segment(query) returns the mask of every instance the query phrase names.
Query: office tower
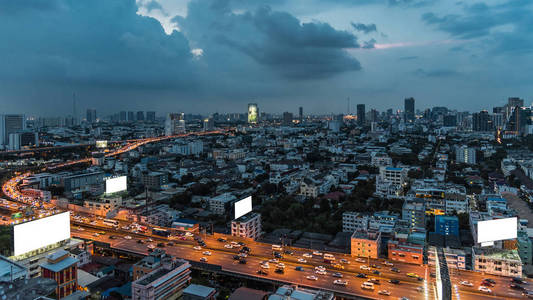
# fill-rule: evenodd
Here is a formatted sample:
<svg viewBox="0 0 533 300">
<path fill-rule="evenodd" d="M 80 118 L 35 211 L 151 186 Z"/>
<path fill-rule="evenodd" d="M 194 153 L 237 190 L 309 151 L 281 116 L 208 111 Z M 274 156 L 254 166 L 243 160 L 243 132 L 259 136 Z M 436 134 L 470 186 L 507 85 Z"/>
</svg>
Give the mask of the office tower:
<svg viewBox="0 0 533 300">
<path fill-rule="evenodd" d="M 299 109 L 299 121 L 300 123 L 303 122 L 303 107 L 300 106 Z"/>
<path fill-rule="evenodd" d="M 24 131 L 20 131 L 18 132 L 9 134 L 9 139 L 8 150 L 20 150 L 22 146 L 23 147 L 30 146 L 39 146 L 38 132 Z"/>
<path fill-rule="evenodd" d="M 205 118 L 203 122 L 203 130 L 206 131 L 210 131 L 214 130 L 214 122 L 213 118 Z"/>
<path fill-rule="evenodd" d="M 92 123 L 96 122 L 97 118 L 96 111 L 95 109 L 87 109 L 86 115 L 86 119 L 88 123 Z"/>
<path fill-rule="evenodd" d="M 495 113 L 491 116 L 493 125 L 495 128 L 496 129 L 503 129 L 505 124 L 505 116 L 504 114 L 500 112 L 501 113 Z"/>
<path fill-rule="evenodd" d="M 122 123 L 123 122 L 127 121 L 127 112 L 125 111 L 120 111 L 119 115 L 120 115 L 119 119 Z"/>
<path fill-rule="evenodd" d="M 363 126 L 365 123 L 365 104 L 358 104 L 357 107 L 357 124 L 361 126 Z"/>
<path fill-rule="evenodd" d="M 477 113 L 473 113 L 472 116 L 472 130 L 475 131 L 490 131 L 493 129 L 492 126 L 492 121 L 489 116 L 488 111 L 484 110 Z"/>
<path fill-rule="evenodd" d="M 248 106 L 248 116 L 247 114 L 248 119 L 248 123 L 253 124 L 259 123 L 258 122 L 258 118 L 259 114 L 258 105 L 255 103 L 249 103 Z"/>
<path fill-rule="evenodd" d="M 501 107 L 493 107 L 493 113 L 495 114 L 500 113 L 504 113 L 505 111 L 505 107 L 499 106 Z"/>
<path fill-rule="evenodd" d="M 406 98 L 404 101 L 404 108 L 405 122 L 414 122 L 415 118 L 415 99 L 411 97 L 410 98 Z"/>
<path fill-rule="evenodd" d="M 284 112 L 283 115 L 283 125 L 285 125 L 287 126 L 292 124 L 293 118 L 293 114 L 289 112 Z"/>
<path fill-rule="evenodd" d="M 515 106 L 523 107 L 524 105 L 524 100 L 519 98 L 520 97 L 509 97 L 508 100 L 508 106 L 511 107 L 517 107 Z"/>
<path fill-rule="evenodd" d="M 135 115 L 133 111 L 128 111 L 127 116 L 127 120 L 128 122 L 132 122 L 135 121 Z"/>
<path fill-rule="evenodd" d="M 142 111 L 138 111 L 137 114 L 137 120 L 140 121 L 144 121 L 144 112 Z"/>
<path fill-rule="evenodd" d="M 154 122 L 156 119 L 156 115 L 155 111 L 150 111 L 146 112 L 146 120 L 152 122 Z"/>
<path fill-rule="evenodd" d="M 512 111 L 507 126 L 507 130 L 513 131 L 518 135 L 523 135 L 526 131 L 526 126 L 531 124 L 531 109 L 528 107 L 524 107 L 516 106 Z"/>
<path fill-rule="evenodd" d="M 379 115 L 377 110 L 375 109 L 371 109 L 370 114 L 370 122 L 378 122 L 378 115 Z"/>
<path fill-rule="evenodd" d="M 6 114 L 4 115 L 0 115 L 0 145 L 9 145 L 9 135 L 26 129 L 25 115 L 21 114 Z"/>
</svg>

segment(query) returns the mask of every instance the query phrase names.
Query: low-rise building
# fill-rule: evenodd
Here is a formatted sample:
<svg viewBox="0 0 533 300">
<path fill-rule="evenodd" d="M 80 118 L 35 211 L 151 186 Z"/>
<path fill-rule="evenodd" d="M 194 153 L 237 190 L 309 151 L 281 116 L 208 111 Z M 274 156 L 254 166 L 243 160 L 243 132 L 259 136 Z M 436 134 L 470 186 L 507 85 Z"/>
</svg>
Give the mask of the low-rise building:
<svg viewBox="0 0 533 300">
<path fill-rule="evenodd" d="M 229 193 L 226 193 L 219 195 L 210 199 L 209 200 L 209 208 L 212 213 L 219 215 L 224 215 L 225 213 L 231 209 L 231 204 L 237 199 L 234 194 Z"/>
<path fill-rule="evenodd" d="M 47 256 L 47 261 L 41 264 L 41 269 L 42 277 L 54 279 L 57 283 L 56 294 L 59 300 L 73 294 L 77 289 L 77 268 L 78 260 L 71 257 L 67 251 L 63 250 L 60 250 Z"/>
<path fill-rule="evenodd" d="M 448 268 L 464 270 L 466 269 L 466 252 L 460 249 L 456 249 L 444 248 L 443 250 Z M 427 252 L 428 256 L 428 263 L 431 267 L 435 265 L 435 259 L 436 247 L 430 247 Z"/>
<path fill-rule="evenodd" d="M 343 220 L 343 232 L 353 232 L 358 229 L 365 230 L 369 227 L 368 226 L 369 217 L 358 212 L 348 211 L 347 211 L 342 214 Z"/>
<path fill-rule="evenodd" d="M 191 279 L 190 272 L 190 264 L 185 260 L 178 259 L 180 260 L 172 260 L 168 263 L 162 264 L 149 273 L 142 276 L 132 282 L 132 300 L 144 300 L 167 299 L 175 299 L 180 297 L 184 288 L 188 285 Z"/>
<path fill-rule="evenodd" d="M 351 256 L 374 258 L 374 259 L 378 258 L 381 248 L 381 231 L 371 231 L 357 230 L 352 234 L 351 239 Z"/>
<path fill-rule="evenodd" d="M 261 217 L 262 216 L 258 213 L 251 212 L 247 214 L 240 217 L 236 219 L 231 222 L 231 235 L 255 240 L 259 238 L 262 232 Z"/>
<path fill-rule="evenodd" d="M 183 290 L 183 300 L 215 300 L 216 290 L 213 288 L 201 285 L 194 284 L 190 284 L 188 287 Z"/>
<path fill-rule="evenodd" d="M 397 261 L 414 264 L 422 265 L 423 263 L 424 251 L 424 247 L 421 245 L 417 245 L 399 241 L 397 240 L 389 240 L 388 245 L 388 259 L 392 261 Z"/>
<path fill-rule="evenodd" d="M 507 250 L 492 248 L 488 248 L 472 247 L 472 258 L 473 270 L 490 274 L 502 276 L 517 277 L 521 277 L 522 273 L 522 262 L 517 250 Z"/>
</svg>

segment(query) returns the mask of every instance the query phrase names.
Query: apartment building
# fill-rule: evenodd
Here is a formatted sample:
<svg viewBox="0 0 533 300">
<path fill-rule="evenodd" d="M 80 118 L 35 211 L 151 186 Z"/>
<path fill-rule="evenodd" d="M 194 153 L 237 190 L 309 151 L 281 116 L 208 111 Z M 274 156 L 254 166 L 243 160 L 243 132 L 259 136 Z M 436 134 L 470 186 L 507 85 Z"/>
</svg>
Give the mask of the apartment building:
<svg viewBox="0 0 533 300">
<path fill-rule="evenodd" d="M 362 213 L 357 212 L 347 211 L 348 212 L 344 212 L 342 216 L 343 220 L 343 232 L 353 232 L 357 230 L 357 229 L 366 230 L 368 227 L 369 216 L 361 214 Z"/>
<path fill-rule="evenodd" d="M 378 258 L 381 248 L 381 231 L 375 231 L 357 230 L 352 234 L 351 239 L 351 256 L 374 258 L 374 259 Z"/>
<path fill-rule="evenodd" d="M 513 277 L 521 277 L 522 273 L 522 262 L 517 250 L 506 250 L 494 248 L 488 248 L 472 247 L 472 262 L 474 271 L 482 272 L 495 275 Z"/>
<path fill-rule="evenodd" d="M 251 212 L 236 219 L 231 222 L 231 235 L 234 236 L 252 239 L 254 240 L 258 239 L 261 235 L 262 231 L 261 219 L 261 215 L 258 213 Z"/>
<path fill-rule="evenodd" d="M 171 260 L 170 263 L 165 263 L 156 268 L 152 271 L 133 281 L 132 284 L 132 300 L 144 300 L 167 299 L 178 299 L 182 294 L 182 292 L 190 282 L 191 278 L 190 264 L 185 260 L 180 259 L 176 260 Z"/>
</svg>

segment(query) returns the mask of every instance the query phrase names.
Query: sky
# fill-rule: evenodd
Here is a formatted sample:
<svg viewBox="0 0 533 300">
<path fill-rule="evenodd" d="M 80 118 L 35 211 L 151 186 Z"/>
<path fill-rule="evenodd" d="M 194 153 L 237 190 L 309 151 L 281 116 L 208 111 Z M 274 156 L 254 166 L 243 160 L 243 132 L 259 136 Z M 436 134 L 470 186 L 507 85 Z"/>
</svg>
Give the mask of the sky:
<svg viewBox="0 0 533 300">
<path fill-rule="evenodd" d="M 45 116 L 73 114 L 73 97 L 80 117 L 87 108 L 96 108 L 99 117 L 123 110 L 155 110 L 160 114 L 179 111 L 203 114 L 246 111 L 248 102 L 258 103 L 260 111 L 276 113 L 287 111 L 296 113 L 301 105 L 306 113 L 338 113 L 355 112 L 355 104 L 364 103 L 368 109 L 403 109 L 403 98 L 416 98 L 416 109 L 444 106 L 461 111 L 474 111 L 504 104 L 507 98 L 513 96 L 524 98 L 528 106 L 533 100 L 533 1 L 373 0 L 136 0 L 21 0 L 0 2 L 0 111 Z"/>
</svg>

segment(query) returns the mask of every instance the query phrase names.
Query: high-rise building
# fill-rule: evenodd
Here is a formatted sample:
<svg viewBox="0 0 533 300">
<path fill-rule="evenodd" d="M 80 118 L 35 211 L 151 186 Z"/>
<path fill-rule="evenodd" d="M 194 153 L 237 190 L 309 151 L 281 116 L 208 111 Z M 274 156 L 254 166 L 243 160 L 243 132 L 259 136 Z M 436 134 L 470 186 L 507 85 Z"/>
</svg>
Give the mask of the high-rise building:
<svg viewBox="0 0 533 300">
<path fill-rule="evenodd" d="M 523 135 L 526 131 L 526 126 L 531 124 L 531 108 L 527 107 L 516 106 L 512 111 L 507 125 L 507 130 L 513 131 L 518 135 Z"/>
<path fill-rule="evenodd" d="M 146 120 L 152 122 L 154 122 L 156 119 L 156 112 L 154 111 L 147 111 L 146 114 Z"/>
<path fill-rule="evenodd" d="M 456 127 L 457 125 L 457 115 L 444 115 L 443 118 L 443 126 L 446 127 Z"/>
<path fill-rule="evenodd" d="M 460 163 L 471 164 L 476 164 L 476 152 L 475 148 L 464 146 L 460 146 L 462 147 L 456 147 L 456 162 Z"/>
<path fill-rule="evenodd" d="M 127 112 L 125 111 L 120 111 L 119 116 L 119 121 L 123 122 L 127 121 Z"/>
<path fill-rule="evenodd" d="M 358 104 L 357 107 L 357 124 L 361 126 L 365 124 L 365 115 L 366 113 L 365 108 L 365 104 Z"/>
<path fill-rule="evenodd" d="M 411 97 L 410 98 L 406 98 L 404 101 L 404 107 L 405 121 L 406 123 L 410 122 L 414 122 L 415 118 L 415 99 Z"/>
<path fill-rule="evenodd" d="M 0 115 L 0 145 L 9 145 L 9 135 L 26 129 L 26 124 L 25 115 L 21 114 L 7 114 L 3 115 Z"/>
<path fill-rule="evenodd" d="M 95 109 L 87 109 L 86 116 L 86 118 L 87 122 L 92 123 L 96 122 L 97 118 L 96 111 Z"/>
<path fill-rule="evenodd" d="M 509 97 L 508 100 L 508 106 L 513 107 L 520 106 L 518 107 L 523 107 L 524 105 L 524 100 L 519 98 L 520 97 Z"/>
<path fill-rule="evenodd" d="M 128 111 L 128 122 L 132 122 L 135 121 L 135 115 L 133 111 Z"/>
<path fill-rule="evenodd" d="M 484 110 L 477 113 L 473 113 L 472 116 L 472 130 L 475 131 L 490 131 L 493 129 L 492 126 L 492 121 L 489 116 L 488 111 Z"/>
<path fill-rule="evenodd" d="M 167 116 L 165 123 L 165 135 L 170 136 L 170 135 L 174 135 L 185 132 L 185 126 L 184 113 L 168 113 Z"/>
<path fill-rule="evenodd" d="M 376 122 L 380 121 L 378 120 L 379 118 L 379 114 L 377 110 L 375 109 L 371 109 L 370 114 L 370 122 Z"/>
<path fill-rule="evenodd" d="M 137 120 L 140 121 L 144 121 L 144 112 L 142 111 L 138 111 L 137 114 Z"/>
<path fill-rule="evenodd" d="M 258 121 L 259 112 L 258 105 L 255 103 L 249 103 L 248 106 L 248 123 L 253 124 L 254 124 L 258 123 L 259 119 Z"/>
<path fill-rule="evenodd" d="M 205 118 L 203 122 L 203 130 L 206 131 L 210 131 L 214 130 L 214 122 L 213 118 Z"/>
<path fill-rule="evenodd" d="M 283 125 L 285 125 L 287 126 L 292 124 L 293 118 L 293 114 L 289 112 L 284 112 L 283 115 Z"/>
<path fill-rule="evenodd" d="M 300 106 L 299 109 L 299 121 L 300 123 L 303 122 L 303 107 Z"/>
</svg>

